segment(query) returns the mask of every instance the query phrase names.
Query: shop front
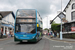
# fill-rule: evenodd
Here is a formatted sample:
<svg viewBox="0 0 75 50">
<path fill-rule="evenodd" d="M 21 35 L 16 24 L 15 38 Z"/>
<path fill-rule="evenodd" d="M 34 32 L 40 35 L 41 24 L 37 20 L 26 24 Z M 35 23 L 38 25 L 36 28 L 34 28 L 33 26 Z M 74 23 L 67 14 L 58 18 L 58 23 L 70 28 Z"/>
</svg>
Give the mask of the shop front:
<svg viewBox="0 0 75 50">
<path fill-rule="evenodd" d="M 63 25 L 63 29 L 62 27 L 63 31 L 62 29 L 63 33 L 63 37 L 66 38 L 75 38 L 75 22 L 69 22 L 64 24 Z"/>
<path fill-rule="evenodd" d="M 1 27 L 1 28 L 3 31 L 3 38 L 6 38 L 7 36 L 12 37 L 14 34 L 14 27 L 11 25 L 6 24 L 2 24 Z"/>
</svg>

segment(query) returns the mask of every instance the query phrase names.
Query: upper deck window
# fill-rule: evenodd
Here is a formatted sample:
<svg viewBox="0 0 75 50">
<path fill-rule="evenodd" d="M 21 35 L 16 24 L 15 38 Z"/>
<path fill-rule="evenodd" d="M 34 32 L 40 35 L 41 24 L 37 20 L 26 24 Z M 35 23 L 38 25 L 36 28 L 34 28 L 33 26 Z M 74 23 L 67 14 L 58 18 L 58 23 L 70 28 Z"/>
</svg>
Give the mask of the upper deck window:
<svg viewBox="0 0 75 50">
<path fill-rule="evenodd" d="M 35 10 L 18 10 L 17 15 L 17 17 L 30 17 L 28 18 L 32 17 L 36 17 L 36 13 Z"/>
</svg>

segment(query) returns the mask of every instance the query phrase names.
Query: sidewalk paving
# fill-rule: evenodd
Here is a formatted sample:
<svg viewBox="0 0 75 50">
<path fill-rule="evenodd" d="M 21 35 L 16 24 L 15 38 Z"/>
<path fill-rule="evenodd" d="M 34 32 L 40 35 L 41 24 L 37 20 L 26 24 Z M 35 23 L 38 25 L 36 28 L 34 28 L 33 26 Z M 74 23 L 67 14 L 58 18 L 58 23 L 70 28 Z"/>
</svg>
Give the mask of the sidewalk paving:
<svg viewBox="0 0 75 50">
<path fill-rule="evenodd" d="M 9 37 L 11 38 L 0 38 L 0 41 L 7 40 L 12 38 L 14 37 Z"/>
<path fill-rule="evenodd" d="M 60 41 L 71 42 L 75 42 L 75 39 L 73 39 L 63 38 L 61 41 L 60 38 L 55 37 L 57 38 L 50 38 L 50 36 L 45 36 L 51 39 L 52 40 Z"/>
</svg>

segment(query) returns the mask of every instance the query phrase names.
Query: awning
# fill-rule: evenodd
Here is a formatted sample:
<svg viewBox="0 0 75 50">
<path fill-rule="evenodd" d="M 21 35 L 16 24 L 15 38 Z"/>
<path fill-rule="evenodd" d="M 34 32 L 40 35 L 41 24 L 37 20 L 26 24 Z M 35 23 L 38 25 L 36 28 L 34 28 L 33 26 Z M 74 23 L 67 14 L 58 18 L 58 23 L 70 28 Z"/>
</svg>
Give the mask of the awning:
<svg viewBox="0 0 75 50">
<path fill-rule="evenodd" d="M 15 27 L 9 24 L 2 24 L 2 26 L 11 27 L 9 28 L 13 28 Z"/>
</svg>

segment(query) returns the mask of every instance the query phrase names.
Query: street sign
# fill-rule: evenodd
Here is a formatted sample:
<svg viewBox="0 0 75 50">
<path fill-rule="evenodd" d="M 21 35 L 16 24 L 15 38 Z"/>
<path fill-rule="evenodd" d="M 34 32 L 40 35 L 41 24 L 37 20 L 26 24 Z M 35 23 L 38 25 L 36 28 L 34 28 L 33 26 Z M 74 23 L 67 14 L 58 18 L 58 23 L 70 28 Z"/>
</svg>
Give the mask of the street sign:
<svg viewBox="0 0 75 50">
<path fill-rule="evenodd" d="M 61 19 L 65 17 L 63 14 L 60 14 L 59 16 Z"/>
<path fill-rule="evenodd" d="M 62 12 L 57 16 L 62 19 L 66 17 L 64 13 Z"/>
<path fill-rule="evenodd" d="M 71 27 L 71 31 L 75 31 L 75 27 Z"/>
</svg>

